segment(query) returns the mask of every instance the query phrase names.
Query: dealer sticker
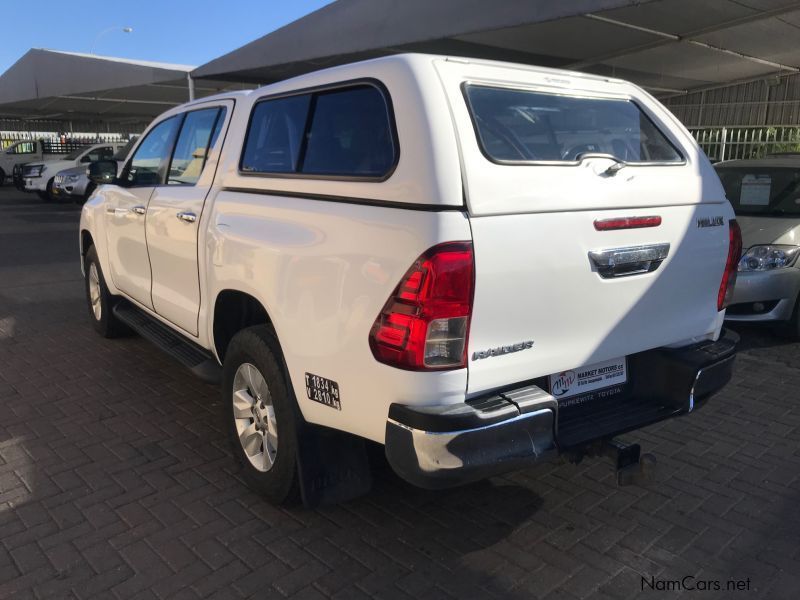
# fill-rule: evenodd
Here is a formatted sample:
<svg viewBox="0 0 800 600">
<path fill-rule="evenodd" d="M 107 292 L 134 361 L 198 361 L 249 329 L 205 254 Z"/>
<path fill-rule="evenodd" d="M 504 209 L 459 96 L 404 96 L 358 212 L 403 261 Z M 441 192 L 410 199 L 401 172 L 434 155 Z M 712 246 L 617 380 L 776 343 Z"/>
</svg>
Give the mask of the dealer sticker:
<svg viewBox="0 0 800 600">
<path fill-rule="evenodd" d="M 338 383 L 314 374 L 305 373 L 305 378 L 307 394 L 308 398 L 312 400 L 337 410 L 341 410 L 340 396 Z"/>
<path fill-rule="evenodd" d="M 549 380 L 551 394 L 557 398 L 565 398 L 615 385 L 625 383 L 627 379 L 626 364 L 625 357 L 585 366 L 556 374 L 550 375 Z"/>
</svg>

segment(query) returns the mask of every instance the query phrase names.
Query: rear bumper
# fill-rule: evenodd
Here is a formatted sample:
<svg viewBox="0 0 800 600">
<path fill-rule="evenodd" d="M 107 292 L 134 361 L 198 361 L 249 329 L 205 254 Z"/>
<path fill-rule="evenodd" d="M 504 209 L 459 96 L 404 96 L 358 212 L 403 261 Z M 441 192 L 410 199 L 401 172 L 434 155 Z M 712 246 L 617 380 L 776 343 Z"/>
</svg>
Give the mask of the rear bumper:
<svg viewBox="0 0 800 600">
<path fill-rule="evenodd" d="M 692 411 L 725 386 L 731 379 L 738 335 L 726 329 L 717 342 L 707 342 L 679 349 L 659 349 L 628 356 L 629 382 L 612 397 L 605 397 L 602 391 L 571 398 L 569 406 L 562 405 L 534 382 L 456 405 L 417 407 L 395 404 L 391 406 L 387 422 L 385 448 L 388 461 L 399 475 L 411 483 L 424 488 L 446 488 L 524 467 L 538 461 L 550 459 L 562 452 L 582 448 L 599 439 L 605 439 Z"/>
</svg>

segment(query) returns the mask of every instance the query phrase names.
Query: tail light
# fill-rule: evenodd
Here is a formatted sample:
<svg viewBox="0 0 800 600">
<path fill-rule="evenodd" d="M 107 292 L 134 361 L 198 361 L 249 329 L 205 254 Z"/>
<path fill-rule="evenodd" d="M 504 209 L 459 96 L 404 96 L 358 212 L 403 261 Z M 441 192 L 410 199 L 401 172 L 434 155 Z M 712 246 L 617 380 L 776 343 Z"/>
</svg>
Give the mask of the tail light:
<svg viewBox="0 0 800 600">
<path fill-rule="evenodd" d="M 647 228 L 660 226 L 662 222 L 661 216 L 646 216 L 644 217 L 624 217 L 599 220 L 594 220 L 594 228 L 598 231 L 609 231 L 626 229 Z"/>
<path fill-rule="evenodd" d="M 736 280 L 739 262 L 741 258 L 742 248 L 742 237 L 740 227 L 735 219 L 729 220 L 729 246 L 727 260 L 723 276 L 718 295 L 718 311 L 724 310 L 729 304 L 732 298 Z"/>
<path fill-rule="evenodd" d="M 380 362 L 406 370 L 438 370 L 466 367 L 466 345 L 472 308 L 474 281 L 474 262 L 471 242 L 451 242 L 434 246 L 418 258 L 405 274 L 376 319 L 371 330 L 369 340 L 373 355 Z"/>
</svg>

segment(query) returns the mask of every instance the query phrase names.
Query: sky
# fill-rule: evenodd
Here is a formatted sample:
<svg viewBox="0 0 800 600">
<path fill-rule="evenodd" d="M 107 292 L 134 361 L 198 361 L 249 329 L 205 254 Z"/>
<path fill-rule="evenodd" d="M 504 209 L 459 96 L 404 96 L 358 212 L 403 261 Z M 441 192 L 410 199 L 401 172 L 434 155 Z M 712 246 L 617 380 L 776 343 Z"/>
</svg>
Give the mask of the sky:
<svg viewBox="0 0 800 600">
<path fill-rule="evenodd" d="M 264 35 L 327 4 L 330 0 L 115 0 L 105 2 L 67 2 L 63 0 L 0 0 L 5 25 L 0 46 L 0 73 L 4 72 L 26 52 L 34 47 L 198 66 Z M 133 27 L 132 33 L 123 33 L 122 27 Z"/>
</svg>

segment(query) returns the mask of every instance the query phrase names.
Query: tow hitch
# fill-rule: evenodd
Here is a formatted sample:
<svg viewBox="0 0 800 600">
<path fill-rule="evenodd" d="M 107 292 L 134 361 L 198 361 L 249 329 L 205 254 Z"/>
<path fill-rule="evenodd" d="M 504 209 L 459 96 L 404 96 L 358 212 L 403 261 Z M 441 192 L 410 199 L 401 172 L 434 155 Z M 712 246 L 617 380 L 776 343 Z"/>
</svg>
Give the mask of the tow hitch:
<svg viewBox="0 0 800 600">
<path fill-rule="evenodd" d="M 627 444 L 617 439 L 604 439 L 589 445 L 583 451 L 573 458 L 574 462 L 579 462 L 583 455 L 590 456 L 601 456 L 610 458 L 614 464 L 618 485 L 622 486 L 636 484 L 640 485 L 654 479 L 657 461 L 655 456 L 648 453 L 642 454 L 640 444 Z"/>
<path fill-rule="evenodd" d="M 642 484 L 653 479 L 657 460 L 653 454 L 642 454 L 640 444 L 627 444 L 618 440 L 610 440 L 604 440 L 601 444 L 600 454 L 610 458 L 614 463 L 617 476 L 617 481 L 620 486 L 636 484 Z"/>
</svg>

